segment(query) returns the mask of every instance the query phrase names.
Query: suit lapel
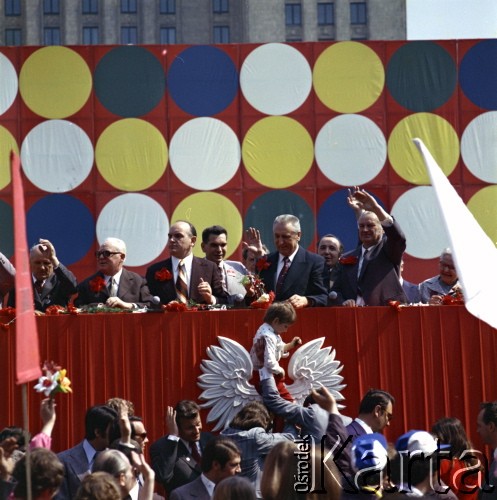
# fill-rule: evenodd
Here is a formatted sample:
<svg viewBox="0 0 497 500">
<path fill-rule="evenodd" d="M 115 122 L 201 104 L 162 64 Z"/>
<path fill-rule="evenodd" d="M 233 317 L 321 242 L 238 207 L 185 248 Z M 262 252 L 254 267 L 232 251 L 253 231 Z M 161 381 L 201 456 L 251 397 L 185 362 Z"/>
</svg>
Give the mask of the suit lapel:
<svg viewBox="0 0 497 500">
<path fill-rule="evenodd" d="M 285 294 L 293 285 L 298 280 L 301 273 L 301 270 L 305 264 L 305 251 L 300 246 L 288 270 L 285 278 L 283 284 L 281 291 L 281 295 Z"/>
</svg>

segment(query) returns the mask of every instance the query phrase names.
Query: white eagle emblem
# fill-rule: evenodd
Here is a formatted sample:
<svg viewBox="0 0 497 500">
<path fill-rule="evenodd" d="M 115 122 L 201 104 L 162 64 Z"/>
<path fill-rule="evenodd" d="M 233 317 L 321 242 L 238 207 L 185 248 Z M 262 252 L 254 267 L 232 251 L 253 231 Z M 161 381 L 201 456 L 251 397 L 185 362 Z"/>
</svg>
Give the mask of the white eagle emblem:
<svg viewBox="0 0 497 500">
<path fill-rule="evenodd" d="M 203 390 L 199 399 L 207 401 L 200 406 L 204 408 L 211 408 L 207 417 L 207 422 L 217 422 L 213 430 L 217 431 L 228 426 L 233 418 L 244 405 L 251 401 L 263 400 L 249 380 L 252 378 L 253 366 L 249 353 L 242 345 L 231 339 L 219 336 L 218 339 L 220 346 L 209 346 L 206 351 L 209 358 L 201 361 L 201 369 L 203 374 L 198 377 L 198 386 Z M 303 404 L 304 400 L 313 388 L 317 389 L 322 385 L 328 389 L 338 402 L 345 399 L 340 392 L 346 385 L 342 384 L 343 378 L 340 374 L 343 368 L 339 361 L 335 359 L 335 350 L 330 347 L 321 348 L 326 338 L 322 337 L 313 340 L 299 347 L 291 357 L 288 366 L 288 375 L 294 382 L 286 387 L 298 404 Z M 343 409 L 343 404 L 338 406 Z"/>
</svg>

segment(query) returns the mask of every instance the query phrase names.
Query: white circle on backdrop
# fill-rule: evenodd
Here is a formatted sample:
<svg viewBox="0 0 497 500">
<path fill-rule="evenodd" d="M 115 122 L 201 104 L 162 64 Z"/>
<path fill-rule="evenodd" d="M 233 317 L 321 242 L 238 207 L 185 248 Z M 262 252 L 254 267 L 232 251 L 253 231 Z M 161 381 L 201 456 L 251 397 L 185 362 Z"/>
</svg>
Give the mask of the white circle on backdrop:
<svg viewBox="0 0 497 500">
<path fill-rule="evenodd" d="M 497 111 L 491 111 L 482 114 L 473 119 L 468 125 L 462 134 L 461 143 L 461 152 L 462 158 L 468 169 L 472 174 L 482 181 L 490 183 L 497 183 Z"/>
<path fill-rule="evenodd" d="M 219 188 L 229 181 L 235 174 L 239 167 L 241 159 L 241 149 L 239 141 L 233 130 L 226 124 L 218 119 L 207 117 L 202 117 L 190 120 L 182 125 L 174 134 L 170 142 L 169 155 L 170 164 L 176 176 L 186 185 L 196 190 L 211 190 Z"/>
<path fill-rule="evenodd" d="M 116 197 L 104 206 L 97 219 L 96 228 L 97 239 L 100 244 L 108 237 L 114 237 L 122 239 L 126 243 L 127 251 L 125 265 L 134 267 L 144 265 L 156 259 L 163 251 L 167 242 L 167 236 L 169 229 L 169 220 L 161 205 L 147 195 L 136 193 L 128 193 Z"/>
<path fill-rule="evenodd" d="M 11 62 L 4 54 L 0 54 L 0 115 L 6 112 L 12 105 L 18 93 L 18 77 L 15 68 Z"/>
<path fill-rule="evenodd" d="M 429 259 L 439 257 L 443 249 L 450 246 L 450 242 L 440 210 L 434 189 L 430 186 L 419 186 L 408 190 L 399 197 L 392 208 L 392 214 L 399 224 L 406 236 L 407 245 L 406 252 L 411 256 L 422 259 Z"/>
<path fill-rule="evenodd" d="M 296 48 L 280 43 L 268 43 L 255 48 L 245 59 L 240 70 L 240 87 L 245 98 L 256 110 L 269 115 L 283 115 L 293 111 L 302 105 L 309 95 L 312 88 L 312 70 L 307 60 Z"/>
<path fill-rule="evenodd" d="M 21 147 L 21 159 L 23 170 L 30 181 L 38 188 L 48 192 L 59 193 L 71 191 L 81 184 L 88 176 L 92 168 L 94 157 L 94 152 L 92 143 L 88 136 L 82 128 L 69 121 L 63 120 L 47 120 L 34 127 L 26 136 Z"/>
<path fill-rule="evenodd" d="M 336 183 L 345 186 L 359 185 L 367 183 L 379 174 L 385 163 L 387 156 L 387 142 L 381 129 L 370 119 L 357 114 L 346 114 L 335 117 L 323 125 L 316 138 L 315 145 L 315 156 L 318 167 L 327 178 Z"/>
</svg>

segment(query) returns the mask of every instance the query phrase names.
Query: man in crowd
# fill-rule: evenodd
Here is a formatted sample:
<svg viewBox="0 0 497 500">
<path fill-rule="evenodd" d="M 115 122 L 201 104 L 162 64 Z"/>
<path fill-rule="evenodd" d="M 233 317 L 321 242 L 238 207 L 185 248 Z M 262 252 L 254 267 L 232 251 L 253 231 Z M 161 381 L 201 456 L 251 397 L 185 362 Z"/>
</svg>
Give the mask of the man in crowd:
<svg viewBox="0 0 497 500">
<path fill-rule="evenodd" d="M 349 193 L 348 202 L 351 207 L 361 209 L 358 221 L 358 225 L 360 245 L 354 250 L 345 254 L 340 258 L 341 268 L 332 290 L 337 293 L 337 303 L 346 306 L 375 306 L 388 305 L 389 301 L 408 302 L 399 280 L 400 265 L 406 245 L 405 236 L 397 222 L 380 206 L 373 196 L 363 190 L 356 188 Z"/>
<path fill-rule="evenodd" d="M 33 284 L 34 308 L 38 311 L 44 312 L 49 306 L 54 305 L 67 306 L 72 295 L 76 293 L 77 282 L 75 276 L 58 260 L 54 246 L 49 240 L 44 239 L 40 239 L 38 244 L 34 245 L 30 250 L 30 266 L 32 274 Z M 15 290 L 11 290 L 9 293 L 8 305 L 15 308 Z"/>
<path fill-rule="evenodd" d="M 218 436 L 211 439 L 207 444 L 202 455 L 201 464 L 202 473 L 197 479 L 174 490 L 170 496 L 170 500 L 187 500 L 194 498 L 201 500 L 209 500 L 213 497 L 215 488 L 218 483 L 226 478 L 240 473 L 241 452 L 237 446 L 231 439 Z"/>
<path fill-rule="evenodd" d="M 409 304 L 416 304 L 421 302 L 421 298 L 418 285 L 414 283 L 408 281 L 403 278 L 404 262 L 402 259 L 401 263 L 399 279 Z"/>
<path fill-rule="evenodd" d="M 485 483 L 481 496 L 483 498 L 497 498 L 497 401 L 485 402 L 481 404 L 477 419 L 477 431 L 481 438 L 484 444 L 488 445 L 493 451 L 492 461 L 489 470 L 483 472 L 488 472 L 488 477 L 485 477 Z"/>
<path fill-rule="evenodd" d="M 325 306 L 327 302 L 327 292 L 323 282 L 324 258 L 306 250 L 299 245 L 301 234 L 300 220 L 292 215 L 286 214 L 276 217 L 273 223 L 273 232 L 275 244 L 277 251 L 270 254 L 258 263 L 260 270 L 259 274 L 264 283 L 267 292 L 274 291 L 276 301 L 288 300 L 296 308 L 316 306 Z M 247 292 L 247 297 L 253 297 L 254 291 L 250 288 Z M 262 256 L 262 242 L 258 253 Z"/>
<path fill-rule="evenodd" d="M 58 457 L 64 465 L 64 479 L 59 492 L 56 497 L 57 500 L 68 500 L 74 498 L 83 478 L 90 473 L 94 461 L 98 453 L 109 446 L 109 432 L 117 414 L 113 409 L 105 405 L 100 405 L 89 408 L 86 413 L 85 420 L 85 436 L 84 440 L 72 448 L 58 454 Z"/>
<path fill-rule="evenodd" d="M 0 253 L 0 309 L 3 303 L 4 297 L 15 284 L 15 271 L 14 267 L 4 254 Z"/>
<path fill-rule="evenodd" d="M 168 406 L 166 416 L 166 427 L 168 434 L 153 443 L 150 447 L 150 455 L 153 468 L 156 474 L 156 480 L 163 485 L 168 494 L 175 489 L 194 480 L 201 475 L 200 460 L 207 442 L 212 436 L 208 433 L 203 433 L 199 407 L 194 401 L 182 400 L 173 408 Z"/>
<path fill-rule="evenodd" d="M 193 251 L 197 238 L 197 232 L 193 225 L 185 221 L 178 221 L 170 227 L 168 238 L 168 247 L 171 257 L 150 266 L 146 273 L 146 279 L 152 294 L 159 297 L 162 304 L 166 304 L 172 301 L 177 301 L 185 304 L 192 300 L 197 303 L 214 304 L 227 302 L 227 294 L 223 289 L 217 265 L 208 260 L 195 257 Z"/>
<path fill-rule="evenodd" d="M 322 256 L 325 260 L 323 279 L 324 286 L 326 287 L 329 294 L 337 278 L 340 268 L 339 259 L 345 250 L 342 243 L 334 234 L 326 234 L 319 240 L 317 248 L 318 248 L 318 254 Z M 335 305 L 335 298 L 333 293 L 332 295 L 328 297 L 328 305 Z"/>
<path fill-rule="evenodd" d="M 100 249 L 96 252 L 98 272 L 84 280 L 78 287 L 78 296 L 75 302 L 77 306 L 102 303 L 107 306 L 129 310 L 152 305 L 153 299 L 144 278 L 136 273 L 129 271 L 123 267 L 126 257 L 126 247 L 125 242 L 117 238 L 108 238 L 100 245 Z"/>
<path fill-rule="evenodd" d="M 385 427 L 389 426 L 393 415 L 393 405 L 395 401 L 392 395 L 385 391 L 377 389 L 370 389 L 363 398 L 360 404 L 358 417 L 353 420 L 346 428 L 349 435 L 354 439 L 359 436 L 366 434 L 377 433 L 381 433 Z"/>
<path fill-rule="evenodd" d="M 450 248 L 446 248 L 441 252 L 439 264 L 440 271 L 439 275 L 435 276 L 424 281 L 419 285 L 420 294 L 421 298 L 421 302 L 430 304 L 431 305 L 439 305 L 442 303 L 444 295 L 456 294 L 460 289 L 457 273 L 452 256 L 452 252 Z"/>
<path fill-rule="evenodd" d="M 224 260 L 226 255 L 227 247 L 227 230 L 220 226 L 216 225 L 207 228 L 203 230 L 201 247 L 204 253 L 206 259 L 217 265 L 219 274 L 223 289 L 228 294 L 228 303 L 234 305 L 238 302 L 242 302 L 246 292 L 245 288 L 241 282 L 244 276 L 250 273 L 241 262 L 228 260 Z"/>
</svg>

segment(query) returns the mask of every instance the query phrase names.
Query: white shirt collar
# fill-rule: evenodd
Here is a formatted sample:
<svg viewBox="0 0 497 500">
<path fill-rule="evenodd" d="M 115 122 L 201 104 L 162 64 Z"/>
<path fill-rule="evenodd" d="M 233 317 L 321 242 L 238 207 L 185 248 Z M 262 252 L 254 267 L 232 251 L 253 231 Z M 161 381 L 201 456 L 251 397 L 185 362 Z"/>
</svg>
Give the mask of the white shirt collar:
<svg viewBox="0 0 497 500">
<path fill-rule="evenodd" d="M 121 268 L 115 275 L 111 276 L 105 275 L 106 283 L 107 285 L 112 278 L 113 278 L 118 286 L 119 284 L 123 269 Z"/>
<path fill-rule="evenodd" d="M 369 425 L 359 418 L 356 418 L 355 421 L 365 430 L 367 434 L 372 434 L 373 432 L 372 428 Z"/>
<path fill-rule="evenodd" d="M 91 471 L 91 468 L 97 452 L 89 442 L 86 438 L 83 441 L 83 449 L 84 451 L 89 465 L 88 470 Z"/>
<path fill-rule="evenodd" d="M 290 261 L 290 265 L 292 263 L 295 256 L 299 249 L 298 245 L 297 248 L 289 257 L 288 255 L 288 257 Z M 281 254 L 279 254 L 279 258 L 278 263 L 282 265 L 283 261 L 285 257 Z"/>
<path fill-rule="evenodd" d="M 211 499 L 213 497 L 214 491 L 216 484 L 209 479 L 202 472 L 201 476 L 201 480 L 205 487 Z"/>
</svg>

